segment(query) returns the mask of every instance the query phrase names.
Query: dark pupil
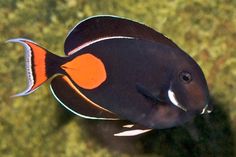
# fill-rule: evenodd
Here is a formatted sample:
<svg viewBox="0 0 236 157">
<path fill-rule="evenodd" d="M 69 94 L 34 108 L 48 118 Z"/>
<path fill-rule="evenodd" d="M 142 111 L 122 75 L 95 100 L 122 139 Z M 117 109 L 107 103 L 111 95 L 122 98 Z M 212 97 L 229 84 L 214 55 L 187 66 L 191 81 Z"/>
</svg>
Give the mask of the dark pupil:
<svg viewBox="0 0 236 157">
<path fill-rule="evenodd" d="M 189 81 L 190 79 L 190 75 L 188 74 L 184 74 L 183 77 L 184 82 L 185 81 Z"/>
<path fill-rule="evenodd" d="M 190 73 L 186 72 L 182 72 L 181 74 L 181 78 L 184 82 L 188 83 L 192 80 L 191 75 Z"/>
</svg>

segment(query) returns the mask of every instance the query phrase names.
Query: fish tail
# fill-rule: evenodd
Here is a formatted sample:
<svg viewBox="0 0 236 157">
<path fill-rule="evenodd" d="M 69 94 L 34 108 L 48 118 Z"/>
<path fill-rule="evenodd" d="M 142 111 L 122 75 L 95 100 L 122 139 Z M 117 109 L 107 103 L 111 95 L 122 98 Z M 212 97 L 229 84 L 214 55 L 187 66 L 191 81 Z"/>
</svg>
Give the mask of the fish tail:
<svg viewBox="0 0 236 157">
<path fill-rule="evenodd" d="M 39 45 L 32 41 L 26 39 L 19 38 L 15 39 L 11 39 L 6 42 L 14 42 L 19 43 L 23 45 L 25 49 L 25 60 L 26 72 L 28 84 L 27 89 L 22 92 L 12 96 L 15 97 L 20 96 L 24 96 L 29 94 L 36 90 L 36 89 L 46 81 L 52 76 L 57 73 L 61 64 L 62 57 L 53 54 L 44 48 L 40 47 Z"/>
</svg>

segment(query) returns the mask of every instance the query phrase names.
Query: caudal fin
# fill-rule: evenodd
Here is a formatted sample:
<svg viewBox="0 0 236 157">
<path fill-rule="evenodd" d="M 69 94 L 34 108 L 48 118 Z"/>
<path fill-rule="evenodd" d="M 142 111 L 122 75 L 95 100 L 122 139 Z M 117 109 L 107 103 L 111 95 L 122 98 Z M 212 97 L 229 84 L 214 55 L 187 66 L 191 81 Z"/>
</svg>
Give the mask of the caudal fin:
<svg viewBox="0 0 236 157">
<path fill-rule="evenodd" d="M 49 67 L 46 65 L 52 65 L 58 67 L 57 64 L 61 57 L 54 55 L 44 48 L 41 47 L 37 44 L 32 41 L 26 39 L 19 38 L 15 39 L 11 39 L 6 42 L 14 42 L 19 43 L 23 45 L 25 49 L 25 62 L 26 72 L 28 84 L 26 90 L 20 93 L 13 96 L 13 97 L 18 96 L 22 96 L 27 95 L 33 92 L 34 91 L 54 74 L 56 73 L 56 68 Z"/>
</svg>

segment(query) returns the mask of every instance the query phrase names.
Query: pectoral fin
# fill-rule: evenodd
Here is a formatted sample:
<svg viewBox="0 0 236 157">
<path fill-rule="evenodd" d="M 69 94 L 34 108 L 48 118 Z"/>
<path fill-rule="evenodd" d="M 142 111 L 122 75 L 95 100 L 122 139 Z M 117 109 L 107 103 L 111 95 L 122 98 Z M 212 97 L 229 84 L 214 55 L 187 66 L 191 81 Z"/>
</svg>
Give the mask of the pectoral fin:
<svg viewBox="0 0 236 157">
<path fill-rule="evenodd" d="M 164 101 L 160 96 L 160 92 L 157 96 L 157 94 L 154 95 L 152 92 L 142 85 L 138 83 L 137 82 L 136 87 L 137 91 L 145 97 L 150 100 L 155 102 L 160 103 L 164 102 Z"/>
</svg>

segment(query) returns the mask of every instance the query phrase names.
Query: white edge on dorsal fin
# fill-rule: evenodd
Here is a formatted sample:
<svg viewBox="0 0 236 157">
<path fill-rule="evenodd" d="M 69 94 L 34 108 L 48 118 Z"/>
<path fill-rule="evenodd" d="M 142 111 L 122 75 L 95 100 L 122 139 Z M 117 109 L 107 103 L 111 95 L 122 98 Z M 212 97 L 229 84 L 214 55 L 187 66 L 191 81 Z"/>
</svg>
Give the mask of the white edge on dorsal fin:
<svg viewBox="0 0 236 157">
<path fill-rule="evenodd" d="M 121 19 L 128 20 L 141 24 L 147 26 L 143 23 L 134 21 L 131 19 L 126 18 L 124 17 L 112 15 L 94 15 L 96 16 L 91 16 L 86 18 L 83 20 L 82 20 L 75 25 L 68 33 L 66 37 L 67 38 L 77 26 L 86 21 L 93 18 L 102 17 L 110 17 L 117 18 Z"/>
<path fill-rule="evenodd" d="M 134 136 L 139 135 L 150 131 L 153 129 L 143 129 L 145 130 L 140 129 L 137 129 L 133 130 L 125 131 L 118 133 L 114 134 L 114 136 Z"/>
<path fill-rule="evenodd" d="M 16 38 L 14 39 L 10 39 L 5 42 L 9 43 L 10 42 L 19 43 L 24 46 L 25 50 L 25 64 L 27 80 L 27 87 L 23 92 L 16 94 L 10 97 L 15 97 L 24 96 L 29 94 L 36 90 L 37 88 L 33 90 L 30 89 L 32 88 L 34 84 L 34 80 L 32 72 L 32 62 L 31 64 L 32 53 L 31 48 L 23 41 L 27 41 L 35 44 L 38 44 L 30 40 L 22 38 Z"/>
<path fill-rule="evenodd" d="M 120 120 L 117 118 L 106 118 L 94 117 L 83 115 L 77 112 L 76 112 L 63 103 L 57 96 L 54 91 L 51 85 L 50 84 L 50 89 L 53 95 L 60 104 L 68 110 L 74 114 L 81 117 L 86 119 L 99 120 Z"/>
<path fill-rule="evenodd" d="M 121 38 L 134 39 L 134 37 L 124 36 L 115 36 L 111 37 L 107 37 L 96 39 L 92 41 L 85 43 L 75 48 L 69 52 L 68 51 L 68 55 L 71 55 L 76 52 L 80 50 L 85 47 L 97 42 L 104 40 L 110 39 Z M 77 26 L 86 21 L 93 18 L 102 17 L 110 17 L 122 19 L 131 21 L 145 26 L 150 28 L 150 27 L 141 22 L 134 21 L 131 19 L 130 19 L 123 17 L 112 15 L 98 15 L 94 16 L 91 16 L 82 20 L 75 25 L 68 33 L 66 37 L 66 40 L 69 36 Z"/>
<path fill-rule="evenodd" d="M 68 55 L 71 55 L 80 50 L 92 44 L 102 41 L 112 39 L 134 39 L 134 37 L 122 36 L 113 36 L 109 37 L 105 37 L 90 41 L 83 44 L 75 48 L 69 52 L 68 51 Z"/>
</svg>

